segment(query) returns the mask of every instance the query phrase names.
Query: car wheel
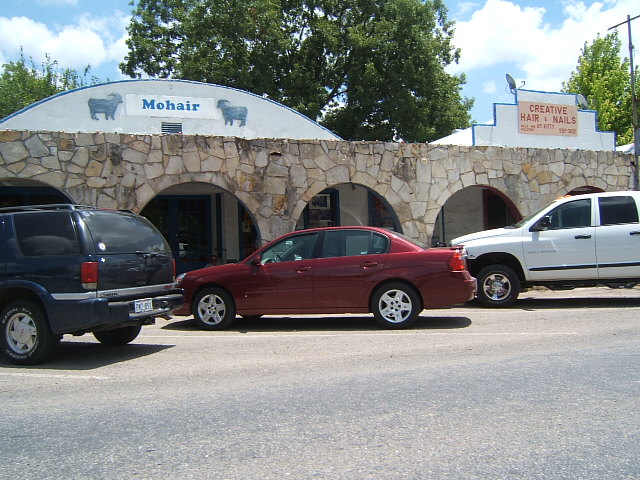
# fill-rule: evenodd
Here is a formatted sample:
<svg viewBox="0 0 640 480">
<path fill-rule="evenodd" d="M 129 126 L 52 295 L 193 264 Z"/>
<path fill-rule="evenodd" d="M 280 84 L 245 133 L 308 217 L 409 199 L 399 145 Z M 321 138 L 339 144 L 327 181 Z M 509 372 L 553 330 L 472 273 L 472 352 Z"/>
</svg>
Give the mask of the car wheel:
<svg viewBox="0 0 640 480">
<path fill-rule="evenodd" d="M 0 341 L 3 352 L 12 363 L 23 365 L 31 365 L 39 363 L 50 357 L 55 351 L 62 337 L 52 333 L 50 329 L 44 314 L 39 306 L 27 300 L 21 300 L 12 303 L 3 311 L 0 317 L 0 323 L 2 330 Z"/>
<path fill-rule="evenodd" d="M 110 346 L 116 346 L 128 344 L 138 336 L 142 327 L 139 325 L 133 326 L 124 327 L 108 330 L 93 332 L 94 337 L 102 344 Z"/>
<path fill-rule="evenodd" d="M 229 327 L 235 319 L 235 306 L 232 298 L 225 290 L 218 288 L 210 288 L 202 291 L 195 297 L 192 310 L 194 315 L 194 318 L 199 327 L 206 330 L 220 330 Z"/>
<path fill-rule="evenodd" d="M 378 323 L 384 327 L 396 329 L 407 328 L 411 326 L 416 322 L 420 309 L 420 302 L 418 297 L 413 288 L 405 284 L 397 282 L 393 282 L 382 286 L 376 290 L 372 298 L 372 311 Z"/>
<path fill-rule="evenodd" d="M 512 305 L 518 297 L 520 290 L 520 282 L 516 273 L 509 267 L 502 265 L 490 265 L 481 270 L 478 276 L 478 288 L 477 297 L 481 304 L 488 307 L 506 307 Z"/>
</svg>

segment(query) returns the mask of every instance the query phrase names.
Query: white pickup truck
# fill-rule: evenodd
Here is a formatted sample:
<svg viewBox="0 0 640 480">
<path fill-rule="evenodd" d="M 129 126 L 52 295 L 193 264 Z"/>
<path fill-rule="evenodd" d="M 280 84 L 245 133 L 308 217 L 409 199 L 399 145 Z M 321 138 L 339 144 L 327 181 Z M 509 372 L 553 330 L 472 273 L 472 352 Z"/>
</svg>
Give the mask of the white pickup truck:
<svg viewBox="0 0 640 480">
<path fill-rule="evenodd" d="M 505 307 L 513 304 L 522 290 L 532 286 L 544 286 L 555 290 L 602 285 L 614 288 L 631 288 L 640 282 L 640 229 L 638 209 L 640 205 L 640 192 L 632 191 L 606 193 L 596 193 L 564 197 L 513 225 L 508 227 L 478 232 L 453 239 L 451 245 L 464 245 L 468 253 L 468 267 L 478 282 L 478 299 L 483 305 L 491 307 Z"/>
</svg>

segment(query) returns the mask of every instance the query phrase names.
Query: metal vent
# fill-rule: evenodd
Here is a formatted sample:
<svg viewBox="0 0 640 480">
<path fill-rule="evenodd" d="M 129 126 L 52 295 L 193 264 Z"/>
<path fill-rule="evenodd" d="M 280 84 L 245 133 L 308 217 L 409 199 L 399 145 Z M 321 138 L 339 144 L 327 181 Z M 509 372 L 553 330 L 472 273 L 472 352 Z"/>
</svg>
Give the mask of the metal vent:
<svg viewBox="0 0 640 480">
<path fill-rule="evenodd" d="M 182 134 L 182 123 L 181 123 L 162 122 L 161 127 L 161 132 L 164 134 Z"/>
</svg>

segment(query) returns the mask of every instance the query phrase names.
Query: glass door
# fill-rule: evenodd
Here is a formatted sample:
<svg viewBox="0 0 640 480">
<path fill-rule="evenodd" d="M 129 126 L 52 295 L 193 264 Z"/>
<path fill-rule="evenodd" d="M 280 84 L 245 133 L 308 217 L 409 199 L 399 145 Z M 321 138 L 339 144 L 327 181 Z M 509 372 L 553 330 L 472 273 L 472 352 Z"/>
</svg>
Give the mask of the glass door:
<svg viewBox="0 0 640 480">
<path fill-rule="evenodd" d="M 177 274 L 204 267 L 209 262 L 213 252 L 212 245 L 211 202 L 211 196 L 205 195 L 184 196 L 160 195 L 150 202 L 141 213 L 151 221 L 163 234 L 171 246 L 176 262 Z"/>
</svg>

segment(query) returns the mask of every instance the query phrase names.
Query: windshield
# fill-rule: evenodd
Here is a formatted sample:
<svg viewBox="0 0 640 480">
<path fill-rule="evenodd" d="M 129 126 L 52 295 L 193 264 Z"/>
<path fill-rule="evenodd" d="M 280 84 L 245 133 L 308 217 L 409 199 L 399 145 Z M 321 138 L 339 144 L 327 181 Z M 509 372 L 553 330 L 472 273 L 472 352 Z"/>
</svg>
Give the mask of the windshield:
<svg viewBox="0 0 640 480">
<path fill-rule="evenodd" d="M 535 211 L 518 222 L 504 228 L 518 228 L 522 227 L 541 212 L 546 209 L 550 205 L 546 205 L 546 206 Z"/>
</svg>

